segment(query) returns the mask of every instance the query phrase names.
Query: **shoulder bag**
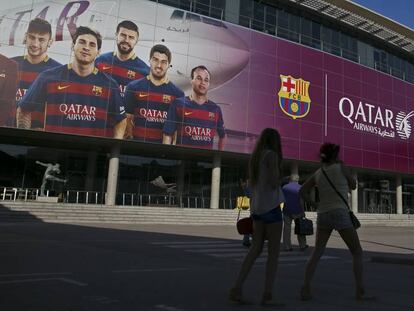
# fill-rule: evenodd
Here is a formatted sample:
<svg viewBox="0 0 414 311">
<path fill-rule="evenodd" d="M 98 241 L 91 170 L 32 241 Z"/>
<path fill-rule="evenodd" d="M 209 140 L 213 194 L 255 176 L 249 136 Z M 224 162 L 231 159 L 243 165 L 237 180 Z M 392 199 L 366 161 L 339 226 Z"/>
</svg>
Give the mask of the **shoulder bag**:
<svg viewBox="0 0 414 311">
<path fill-rule="evenodd" d="M 338 195 L 346 205 L 348 207 L 349 213 L 350 218 L 354 228 L 357 229 L 361 227 L 360 221 L 358 219 L 350 208 L 347 201 L 336 188 L 332 182 L 329 178 L 324 169 L 321 166 L 321 170 L 327 180 L 332 188 L 333 188 Z"/>
<path fill-rule="evenodd" d="M 253 222 L 251 217 L 247 217 L 240 219 L 240 217 L 241 209 L 239 209 L 236 225 L 238 233 L 242 235 L 251 234 L 253 233 Z"/>
<path fill-rule="evenodd" d="M 313 228 L 313 224 L 312 220 L 308 219 L 304 216 L 294 220 L 295 224 L 294 233 L 297 235 L 313 235 L 314 231 Z"/>
</svg>

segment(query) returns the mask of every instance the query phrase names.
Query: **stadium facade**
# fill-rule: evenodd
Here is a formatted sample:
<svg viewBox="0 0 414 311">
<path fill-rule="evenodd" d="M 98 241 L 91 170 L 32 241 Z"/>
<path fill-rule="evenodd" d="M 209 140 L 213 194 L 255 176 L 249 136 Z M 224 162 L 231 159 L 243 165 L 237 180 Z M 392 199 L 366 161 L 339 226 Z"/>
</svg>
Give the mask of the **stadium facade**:
<svg viewBox="0 0 414 311">
<path fill-rule="evenodd" d="M 59 103 L 53 111 L 51 102 L 41 106 L 45 113 L 43 129 L 21 129 L 10 123 L 0 126 L 0 152 L 2 168 L 0 172 L 1 199 L 32 199 L 42 182 L 44 169 L 35 162 L 60 163 L 61 174 L 68 182 L 49 184 L 50 195 L 58 195 L 66 202 L 138 205 L 175 205 L 189 207 L 232 208 L 237 195 L 239 178 L 245 178 L 248 156 L 260 131 L 267 126 L 277 128 L 282 134 L 285 176 L 297 171 L 303 180 L 318 167 L 318 150 L 323 141 L 341 144 L 341 157 L 353 170 L 358 180 L 358 187 L 350 198 L 353 210 L 366 213 L 413 213 L 414 199 L 414 134 L 410 132 L 414 119 L 414 32 L 405 26 L 349 1 L 323 0 L 283 0 L 277 1 L 223 0 L 107 1 L 92 0 L 88 1 L 27 1 L 18 7 L 9 6 L 0 16 L 0 53 L 9 58 L 25 55 L 27 46 L 22 43 L 30 20 L 38 16 L 51 23 L 53 40 L 47 55 L 65 65 L 71 61 L 71 36 L 77 26 L 89 26 L 99 31 L 103 36 L 102 54 L 116 49 L 114 36 L 116 25 L 123 20 L 131 20 L 139 26 L 140 32 L 135 54 L 148 64 L 150 48 L 156 44 L 164 44 L 173 52 L 168 78 L 188 96 L 191 92 L 191 69 L 198 65 L 205 65 L 212 75 L 207 97 L 220 107 L 224 123 L 226 143 L 220 151 L 217 133 L 213 127 L 204 127 L 186 119 L 186 111 L 180 120 L 167 120 L 176 123 L 178 137 L 189 140 L 189 144 L 169 144 L 130 139 L 114 139 L 108 132 L 111 116 L 107 114 L 104 134 L 95 137 L 81 131 L 68 131 L 68 125 L 83 128 L 86 122 L 94 121 L 93 109 L 76 107 L 65 101 Z M 138 111 L 147 123 L 168 121 L 147 106 Z M 211 110 L 205 117 L 210 123 L 217 116 Z M 103 91 L 95 87 L 92 94 L 99 97 Z M 52 119 L 59 123 L 53 129 L 49 126 Z M 164 103 L 171 104 L 168 96 L 163 96 Z M 211 142 L 202 149 L 200 142 Z"/>
</svg>

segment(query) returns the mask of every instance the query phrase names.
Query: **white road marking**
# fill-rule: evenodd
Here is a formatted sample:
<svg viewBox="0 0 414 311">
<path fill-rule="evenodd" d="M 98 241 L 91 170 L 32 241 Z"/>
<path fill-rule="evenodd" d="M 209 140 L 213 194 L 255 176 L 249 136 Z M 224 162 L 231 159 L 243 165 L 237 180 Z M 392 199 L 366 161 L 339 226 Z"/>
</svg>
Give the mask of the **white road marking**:
<svg viewBox="0 0 414 311">
<path fill-rule="evenodd" d="M 309 257 L 305 256 L 297 256 L 295 257 L 288 257 L 290 258 L 279 257 L 279 262 L 284 263 L 296 262 L 307 261 Z M 331 256 L 323 256 L 322 255 L 321 260 L 326 260 L 339 259 L 339 257 Z M 267 257 L 260 257 L 255 261 L 258 263 L 263 263 L 267 261 Z M 237 258 L 236 261 L 240 261 L 244 260 L 244 258 Z"/>
<path fill-rule="evenodd" d="M 193 249 L 185 250 L 189 252 L 200 253 L 209 253 L 213 252 L 218 253 L 226 253 L 233 252 L 237 251 L 234 249 L 226 249 L 210 248 L 207 248 L 203 249 L 199 249 L 191 250 Z M 244 251 L 245 255 L 248 251 L 248 250 L 249 249 L 240 247 L 239 251 Z"/>
<path fill-rule="evenodd" d="M 56 275 L 70 275 L 73 273 L 67 272 L 55 272 L 57 273 L 51 272 L 46 272 L 44 273 L 35 273 L 17 274 L 0 274 L 0 277 L 18 277 L 35 276 L 39 276 Z"/>
<path fill-rule="evenodd" d="M 163 245 L 170 248 L 184 249 L 189 248 L 206 248 L 206 245 L 200 245 L 197 243 L 192 244 L 194 245 Z M 214 247 L 221 248 L 239 248 L 240 250 L 241 246 L 238 244 L 215 244 Z"/>
<path fill-rule="evenodd" d="M 101 304 L 107 304 L 116 303 L 120 301 L 116 299 L 112 299 L 108 297 L 104 296 L 83 296 L 83 298 L 90 301 L 97 302 Z"/>
<path fill-rule="evenodd" d="M 191 245 L 208 244 L 229 244 L 232 242 L 222 241 L 201 241 L 197 242 L 191 241 L 177 241 L 169 242 L 165 241 L 163 242 L 150 242 L 150 244 L 155 245 L 174 245 L 172 244 L 179 245 L 183 245 L 187 244 Z"/>
<path fill-rule="evenodd" d="M 87 284 L 70 279 L 64 278 L 35 278 L 31 279 L 12 280 L 4 281 L 0 281 L 0 285 L 3 284 L 13 284 L 26 283 L 33 282 L 52 281 L 59 281 L 63 282 L 68 283 L 79 286 L 87 286 Z"/>
<path fill-rule="evenodd" d="M 57 278 L 60 280 L 67 283 L 79 286 L 86 286 L 89 284 L 81 282 L 74 280 L 66 278 Z"/>
<path fill-rule="evenodd" d="M 183 271 L 190 270 L 187 268 L 160 268 L 156 269 L 137 269 L 119 270 L 113 270 L 112 273 L 131 273 L 136 272 L 140 273 L 141 272 L 170 272 L 179 271 Z"/>
<path fill-rule="evenodd" d="M 194 241 L 191 242 L 187 241 L 171 241 L 169 242 L 154 242 L 150 244 L 177 249 L 181 249 L 186 252 L 201 254 L 217 258 L 230 259 L 237 261 L 243 261 L 248 251 L 248 249 L 242 246 L 240 242 L 233 242 L 220 241 L 208 242 L 202 241 L 198 242 Z M 279 262 L 285 265 L 288 264 L 295 265 L 298 263 L 308 261 L 309 255 L 305 253 L 291 252 L 281 252 L 279 258 Z M 267 262 L 267 243 L 264 244 L 262 255 L 255 261 L 260 264 Z M 322 260 L 338 259 L 341 257 L 329 256 L 321 256 Z"/>
<path fill-rule="evenodd" d="M 171 306 L 160 304 L 155 306 L 157 309 L 169 311 L 185 311 L 182 309 Z"/>
</svg>

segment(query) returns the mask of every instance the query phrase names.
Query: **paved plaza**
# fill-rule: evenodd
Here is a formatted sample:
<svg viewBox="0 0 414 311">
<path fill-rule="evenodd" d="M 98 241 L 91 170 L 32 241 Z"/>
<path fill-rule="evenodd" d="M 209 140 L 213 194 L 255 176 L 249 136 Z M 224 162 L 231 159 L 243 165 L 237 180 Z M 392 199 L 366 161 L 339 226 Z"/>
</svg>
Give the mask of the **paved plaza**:
<svg viewBox="0 0 414 311">
<path fill-rule="evenodd" d="M 230 304 L 227 300 L 227 293 L 234 280 L 246 250 L 241 244 L 241 239 L 232 226 L 146 225 L 103 225 L 51 224 L 39 222 L 35 223 L 0 224 L 0 310 L 40 310 L 101 310 L 187 311 L 210 310 L 264 310 L 258 303 L 262 291 L 266 254 L 261 256 L 248 279 L 244 291 L 253 304 L 240 306 Z M 327 250 L 318 267 L 313 286 L 315 299 L 308 302 L 299 301 L 299 293 L 305 264 L 311 250 L 301 252 L 297 250 L 281 253 L 275 292 L 287 305 L 282 310 L 376 310 L 412 310 L 414 306 L 413 284 L 414 276 L 414 227 L 365 227 L 359 230 L 364 250 L 367 291 L 379 297 L 376 302 L 357 303 L 354 297 L 351 257 L 336 232 L 332 237 Z M 312 246 L 314 242 L 312 236 L 307 243 Z"/>
</svg>

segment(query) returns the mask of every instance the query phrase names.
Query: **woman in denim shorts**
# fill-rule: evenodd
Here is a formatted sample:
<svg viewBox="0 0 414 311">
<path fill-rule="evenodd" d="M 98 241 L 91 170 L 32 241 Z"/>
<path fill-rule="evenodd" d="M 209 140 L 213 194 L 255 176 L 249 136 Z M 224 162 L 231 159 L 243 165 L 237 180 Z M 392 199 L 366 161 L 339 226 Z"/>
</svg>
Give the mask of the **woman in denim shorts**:
<svg viewBox="0 0 414 311">
<path fill-rule="evenodd" d="M 243 303 L 242 290 L 242 286 L 258 256 L 261 254 L 265 241 L 267 238 L 268 257 L 266 267 L 265 283 L 264 290 L 261 302 L 262 305 L 281 305 L 281 303 L 273 299 L 272 294 L 273 285 L 277 269 L 282 229 L 282 215 L 280 207 L 280 203 L 284 201 L 283 193 L 280 186 L 281 180 L 281 169 L 282 153 L 280 135 L 275 129 L 268 128 L 263 131 L 258 139 L 250 160 L 249 167 L 249 181 L 252 191 L 252 196 L 250 202 L 250 210 L 253 221 L 253 233 L 252 244 L 242 264 L 239 274 L 233 287 L 230 291 L 229 297 L 230 301 L 237 303 Z"/>
<path fill-rule="evenodd" d="M 316 208 L 317 212 L 317 225 L 315 247 L 306 267 L 304 281 L 301 291 L 301 300 L 310 300 L 312 297 L 310 284 L 318 263 L 325 250 L 328 241 L 333 230 L 337 230 L 341 237 L 348 247 L 353 257 L 353 268 L 356 285 L 356 289 L 355 296 L 357 300 L 370 300 L 375 298 L 366 296 L 363 281 L 363 254 L 358 235 L 352 224 L 349 213 L 348 207 L 331 185 L 323 172 L 324 171 L 343 198 L 347 198 L 350 190 L 356 189 L 356 181 L 351 174 L 346 166 L 338 159 L 339 149 L 339 145 L 326 143 L 321 146 L 320 150 L 321 168 L 316 171 L 303 185 L 300 191 L 302 198 Z M 311 198 L 310 193 L 311 189 L 316 186 L 318 189 L 320 201 L 317 203 Z"/>
</svg>

